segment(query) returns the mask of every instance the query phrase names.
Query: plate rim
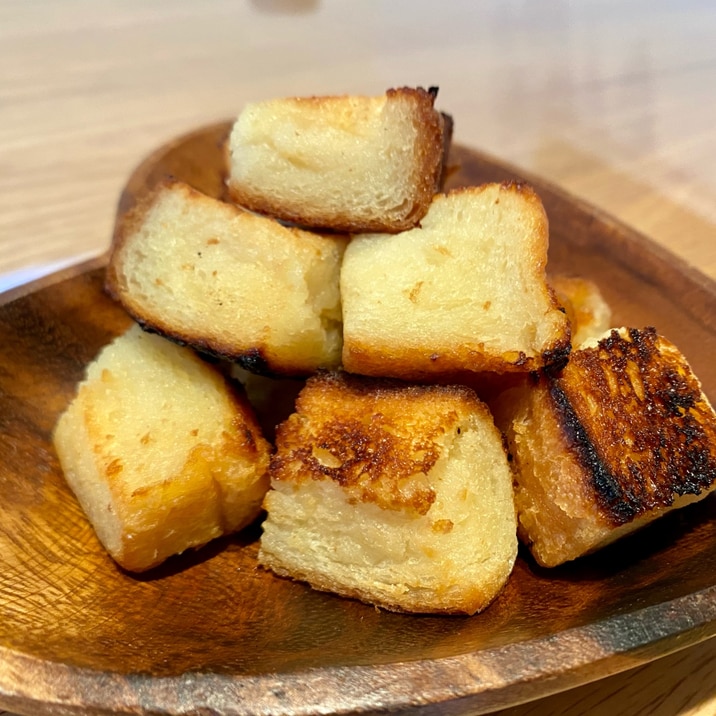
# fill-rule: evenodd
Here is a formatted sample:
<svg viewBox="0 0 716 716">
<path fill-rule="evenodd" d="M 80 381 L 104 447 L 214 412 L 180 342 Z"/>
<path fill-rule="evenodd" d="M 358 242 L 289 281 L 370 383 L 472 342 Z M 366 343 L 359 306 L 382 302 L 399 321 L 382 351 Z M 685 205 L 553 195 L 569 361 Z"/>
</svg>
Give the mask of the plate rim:
<svg viewBox="0 0 716 716">
<path fill-rule="evenodd" d="M 35 709 L 39 705 L 69 709 L 67 713 L 86 714 L 108 706 L 100 698 L 109 678 L 120 680 L 121 691 L 137 698 L 111 702 L 116 708 L 129 709 L 151 707 L 152 692 L 159 686 L 157 693 L 181 691 L 184 698 L 207 691 L 202 679 L 211 682 L 226 701 L 206 700 L 227 716 L 257 712 L 284 713 L 314 713 L 316 708 L 325 709 L 325 701 L 305 702 L 297 709 L 295 700 L 286 703 L 290 708 L 282 711 L 280 697 L 270 689 L 278 676 L 284 692 L 287 678 L 296 690 L 307 691 L 307 681 L 315 685 L 312 693 L 343 694 L 346 700 L 335 704 L 343 713 L 359 713 L 371 708 L 392 709 L 418 709 L 423 705 L 443 705 L 456 701 L 474 713 L 484 713 L 559 692 L 648 662 L 716 636 L 716 584 L 702 590 L 569 629 L 527 640 L 446 657 L 360 666 L 329 666 L 254 676 L 189 672 L 175 676 L 160 677 L 94 670 L 46 660 L 0 645 L 0 704 L 7 708 L 30 707 Z M 524 674 L 488 683 L 475 678 L 485 666 L 483 660 L 498 662 L 507 651 L 555 649 L 554 636 L 567 635 L 575 639 L 589 637 L 601 630 L 628 635 L 617 653 L 623 661 L 619 669 L 605 667 L 602 673 L 594 673 L 595 660 L 581 659 L 574 653 L 566 671 L 562 660 L 556 680 L 554 670 L 538 667 L 536 659 Z M 668 249 L 607 212 L 551 182 L 480 150 L 457 144 L 458 151 L 465 150 L 530 183 L 538 184 L 540 196 L 545 191 L 626 236 L 645 250 L 651 262 L 667 260 L 671 271 L 716 302 L 716 281 Z M 367 704 L 365 694 L 370 687 L 380 692 L 381 681 L 389 678 L 393 684 L 425 677 L 415 672 L 427 667 L 456 676 L 460 670 L 474 679 L 459 690 L 441 685 L 440 694 L 422 691 L 418 697 L 407 691 L 401 699 Z M 0 309 L 15 300 L 104 267 L 109 253 L 105 253 L 0 293 Z M 31 691 L 40 671 L 42 686 L 49 689 L 55 683 L 63 684 L 62 692 L 68 692 L 65 680 L 57 678 L 70 671 L 76 676 L 77 700 L 38 701 Z M 133 178 L 166 152 L 194 136 L 228 125 L 224 121 L 201 127 L 179 136 L 151 152 L 129 175 Z M 266 694 L 266 702 L 252 701 L 248 710 L 236 704 L 236 689 L 243 690 L 245 682 Z M 656 622 L 655 615 L 668 615 L 670 628 L 650 640 L 648 626 Z M 360 675 L 362 700 L 346 689 L 347 674 Z M 178 703 L 175 714 L 191 713 L 202 706 L 197 701 Z M 532 693 L 533 687 L 551 679 L 551 689 Z M 98 698 L 97 703 L 88 702 L 88 695 Z M 504 675 L 504 670 L 495 669 L 494 675 Z M 649 271 L 637 270 L 646 279 Z M 689 302 L 678 304 L 688 311 Z M 614 657 L 614 651 L 604 655 Z"/>
<path fill-rule="evenodd" d="M 377 708 L 389 711 L 420 710 L 420 706 L 441 707 L 460 702 L 460 709 L 479 715 L 545 697 L 645 664 L 716 636 L 716 584 L 703 590 L 573 628 L 527 640 L 451 656 L 371 665 L 316 667 L 285 672 L 250 675 L 235 675 L 199 671 L 159 677 L 138 673 L 120 674 L 46 660 L 0 646 L 0 703 L 5 709 L 32 706 L 34 715 L 52 714 L 61 706 L 63 713 L 92 714 L 106 710 L 108 688 L 114 695 L 112 713 L 158 713 L 170 703 L 176 702 L 171 715 L 187 715 L 205 709 L 223 716 L 247 716 L 251 714 L 301 714 L 328 713 L 358 714 Z M 602 638 L 613 648 L 616 637 L 627 637 L 616 652 L 564 651 L 562 643 L 555 640 L 557 635 L 583 645 L 586 640 L 598 646 Z M 514 664 L 516 651 L 524 669 L 510 678 L 492 678 L 508 672 L 500 668 L 503 661 Z M 431 686 L 417 694 L 413 688 L 417 678 Z M 71 690 L 65 681 L 69 671 L 74 677 Z M 673 628 L 666 630 L 653 628 L 666 622 Z M 613 668 L 614 653 L 619 656 L 619 668 Z M 41 701 L 38 692 L 38 685 L 46 689 Z M 558 661 L 560 669 L 556 678 L 553 666 Z M 364 698 L 369 691 L 374 696 L 370 703 Z M 312 698 L 299 701 L 299 696 L 307 694 Z M 8 674 L 17 680 L 13 683 L 7 680 Z"/>
</svg>

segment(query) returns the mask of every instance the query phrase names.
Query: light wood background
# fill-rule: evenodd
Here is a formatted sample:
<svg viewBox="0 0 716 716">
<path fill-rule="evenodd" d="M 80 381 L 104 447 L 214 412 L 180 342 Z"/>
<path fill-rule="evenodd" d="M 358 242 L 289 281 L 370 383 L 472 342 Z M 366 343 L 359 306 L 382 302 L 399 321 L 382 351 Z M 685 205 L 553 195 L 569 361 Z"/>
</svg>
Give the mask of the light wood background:
<svg viewBox="0 0 716 716">
<path fill-rule="evenodd" d="M 116 201 L 127 175 L 147 152 L 181 132 L 236 115 L 246 101 L 277 96 L 334 93 L 377 93 L 397 85 L 439 85 L 439 107 L 455 116 L 455 141 L 481 149 L 551 180 L 628 223 L 716 279 L 716 4 L 702 0 L 541 0 L 442 0 L 191 0 L 0 0 L 0 291 L 107 249 Z M 501 716 L 594 716 L 714 716 L 716 712 L 716 639 L 645 666 L 565 693 L 501 712 Z"/>
</svg>

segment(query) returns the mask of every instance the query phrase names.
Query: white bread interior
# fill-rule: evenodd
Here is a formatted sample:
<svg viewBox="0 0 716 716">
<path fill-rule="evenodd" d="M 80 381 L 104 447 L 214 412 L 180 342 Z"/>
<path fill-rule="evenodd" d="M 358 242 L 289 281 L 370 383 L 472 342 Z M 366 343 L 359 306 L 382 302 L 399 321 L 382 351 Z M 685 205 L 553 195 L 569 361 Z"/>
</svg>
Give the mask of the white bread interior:
<svg viewBox="0 0 716 716">
<path fill-rule="evenodd" d="M 354 377 L 312 377 L 298 399 L 297 412 L 278 428 L 277 453 L 271 464 L 272 487 L 264 502 L 267 512 L 258 560 L 278 574 L 309 582 L 314 588 L 352 597 L 395 611 L 473 614 L 485 608 L 501 591 L 512 570 L 517 551 L 516 524 L 512 493 L 512 478 L 501 436 L 486 408 L 468 388 L 460 387 L 390 385 Z"/>
<path fill-rule="evenodd" d="M 170 556 L 246 526 L 260 514 L 262 498 L 268 486 L 269 446 L 261 435 L 251 409 L 242 394 L 229 385 L 216 368 L 199 359 L 191 350 L 134 327 L 106 347 L 91 363 L 73 401 L 59 419 L 52 439 L 67 481 L 105 548 L 124 569 L 141 572 L 159 564 Z"/>
<path fill-rule="evenodd" d="M 435 94 L 421 89 L 402 88 L 377 96 L 339 96 L 284 98 L 248 104 L 237 118 L 230 137 L 229 195 L 238 203 L 253 210 L 302 225 L 344 231 L 397 231 L 415 225 L 425 213 L 433 194 L 439 189 L 444 157 L 444 117 L 433 107 Z"/>
<path fill-rule="evenodd" d="M 526 372 L 563 358 L 569 350 L 569 322 L 546 281 L 548 238 L 547 219 L 540 200 L 530 188 L 521 184 L 492 184 L 461 189 L 436 196 L 419 227 L 399 234 L 366 234 L 353 237 L 344 256 L 340 280 L 343 308 L 343 366 L 349 371 L 370 375 L 384 375 L 407 379 L 422 379 L 463 371 Z"/>
<path fill-rule="evenodd" d="M 307 374 L 321 367 L 336 367 L 341 357 L 341 309 L 338 280 L 345 239 L 337 236 L 328 237 L 288 227 L 204 195 L 180 182 L 170 181 L 163 184 L 119 222 L 107 271 L 107 289 L 137 321 L 157 332 L 215 355 L 245 362 L 245 367 L 280 374 Z"/>
</svg>

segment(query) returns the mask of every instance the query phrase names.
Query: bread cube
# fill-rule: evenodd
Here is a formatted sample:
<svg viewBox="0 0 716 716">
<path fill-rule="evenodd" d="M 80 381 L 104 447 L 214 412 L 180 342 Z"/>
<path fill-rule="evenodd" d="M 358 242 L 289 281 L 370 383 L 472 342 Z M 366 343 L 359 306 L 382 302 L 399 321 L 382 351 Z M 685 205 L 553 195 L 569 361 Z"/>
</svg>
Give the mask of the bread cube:
<svg viewBox="0 0 716 716">
<path fill-rule="evenodd" d="M 264 500 L 267 513 L 259 553 L 260 562 L 278 574 L 307 582 L 313 587 L 398 611 L 472 614 L 485 608 L 501 591 L 513 568 L 517 547 L 511 472 L 501 437 L 487 409 L 470 389 L 460 386 L 420 386 L 337 373 L 311 377 L 297 399 L 297 411 L 278 427 L 277 450 L 270 467 L 272 487 Z"/>
<path fill-rule="evenodd" d="M 439 189 L 452 121 L 434 109 L 435 91 L 409 88 L 390 89 L 381 96 L 337 96 L 285 98 L 247 104 L 236 121 L 230 139 L 229 195 L 239 204 L 252 210 L 301 225 L 347 232 L 376 231 L 394 232 L 415 226 L 425 213 L 435 192 Z"/>
<path fill-rule="evenodd" d="M 577 348 L 586 343 L 598 340 L 612 327 L 612 317 L 611 308 L 604 298 L 597 284 L 590 280 L 582 277 L 562 274 L 551 276 L 549 281 L 556 294 L 560 304 L 564 307 L 570 322 L 572 347 Z"/>
<path fill-rule="evenodd" d="M 562 372 L 546 372 L 527 385 L 504 393 L 494 408 L 497 423 L 504 429 L 515 466 L 519 534 L 540 565 L 551 567 L 587 554 L 643 526 L 671 510 L 704 498 L 716 488 L 716 415 L 687 362 L 677 348 L 653 329 L 615 329 L 594 346 L 575 350 Z"/>
<path fill-rule="evenodd" d="M 260 433 L 252 411 L 244 396 L 225 380 L 217 368 L 202 361 L 192 351 L 134 327 L 105 348 L 90 365 L 73 401 L 59 419 L 52 438 L 66 479 L 105 548 L 124 569 L 140 572 L 154 567 L 173 555 L 247 526 L 261 513 L 261 502 L 268 487 L 269 446 Z"/>
<path fill-rule="evenodd" d="M 523 184 L 507 183 L 465 188 L 436 196 L 419 227 L 399 234 L 366 234 L 354 237 L 345 252 L 340 279 L 343 307 L 343 365 L 347 371 L 368 375 L 420 380 L 463 372 L 527 372 L 564 359 L 570 350 L 569 322 L 546 281 L 548 226 L 542 203 L 532 189 Z"/>
<path fill-rule="evenodd" d="M 118 222 L 107 272 L 107 289 L 139 323 L 155 332 L 208 353 L 239 362 L 249 370 L 280 375 L 302 375 L 341 363 L 341 309 L 338 280 L 345 239 L 285 227 L 273 220 L 249 213 L 204 195 L 181 182 L 167 180 Z"/>
</svg>

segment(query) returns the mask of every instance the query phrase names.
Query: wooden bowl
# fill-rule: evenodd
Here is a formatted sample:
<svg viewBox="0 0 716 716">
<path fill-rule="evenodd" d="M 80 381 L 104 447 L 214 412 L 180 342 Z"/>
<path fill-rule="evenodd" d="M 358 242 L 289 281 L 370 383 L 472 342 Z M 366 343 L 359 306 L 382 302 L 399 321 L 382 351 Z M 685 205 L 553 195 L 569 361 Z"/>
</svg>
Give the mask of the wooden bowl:
<svg viewBox="0 0 716 716">
<path fill-rule="evenodd" d="M 251 714 L 363 713 L 378 710 L 482 713 L 542 696 L 623 670 L 716 634 L 716 500 L 712 498 L 668 516 L 604 551 L 555 570 L 539 569 L 527 554 L 521 554 L 504 593 L 483 614 L 468 618 L 391 614 L 274 576 L 256 566 L 258 528 L 173 559 L 147 575 L 135 576 L 121 571 L 104 552 L 63 479 L 50 439 L 55 420 L 70 400 L 86 365 L 109 340 L 130 325 L 129 317 L 104 294 L 102 259 L 3 295 L 0 304 L 0 707 L 27 714 Z M 450 179 L 451 186 L 517 178 L 530 180 L 542 197 L 551 223 L 550 269 L 595 279 L 614 310 L 615 325 L 654 326 L 683 350 L 713 401 L 716 394 L 716 285 L 642 236 L 552 186 L 474 151 L 456 146 L 451 159 L 460 166 Z M 185 136 L 156 151 L 135 171 L 119 204 L 120 213 L 167 173 L 217 197 L 222 192 L 226 123 Z"/>
</svg>

